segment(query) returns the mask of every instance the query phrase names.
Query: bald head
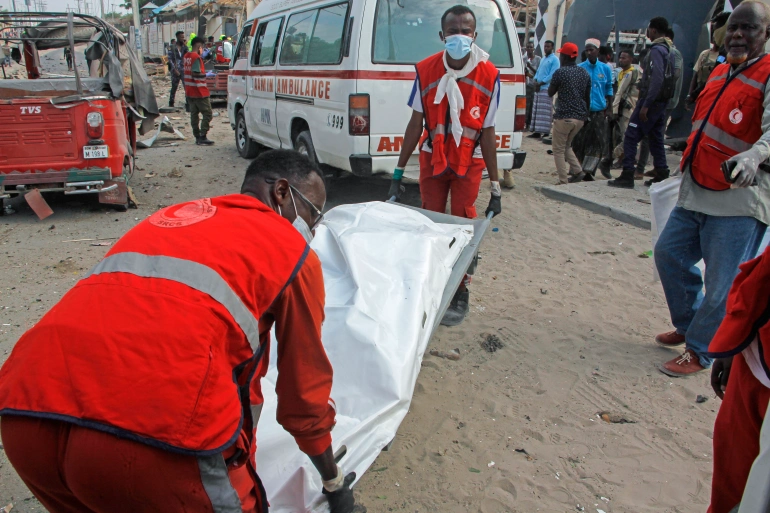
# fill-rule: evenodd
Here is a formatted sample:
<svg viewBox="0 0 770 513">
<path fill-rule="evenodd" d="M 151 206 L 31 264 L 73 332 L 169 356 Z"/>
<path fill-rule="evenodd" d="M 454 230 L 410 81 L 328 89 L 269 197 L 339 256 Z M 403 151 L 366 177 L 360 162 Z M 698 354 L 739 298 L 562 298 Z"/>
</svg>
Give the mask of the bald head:
<svg viewBox="0 0 770 513">
<path fill-rule="evenodd" d="M 724 45 L 728 52 L 727 61 L 734 66 L 763 55 L 765 45 L 770 37 L 770 8 L 762 2 L 757 0 L 745 0 L 736 8 L 727 21 L 727 28 Z"/>
</svg>

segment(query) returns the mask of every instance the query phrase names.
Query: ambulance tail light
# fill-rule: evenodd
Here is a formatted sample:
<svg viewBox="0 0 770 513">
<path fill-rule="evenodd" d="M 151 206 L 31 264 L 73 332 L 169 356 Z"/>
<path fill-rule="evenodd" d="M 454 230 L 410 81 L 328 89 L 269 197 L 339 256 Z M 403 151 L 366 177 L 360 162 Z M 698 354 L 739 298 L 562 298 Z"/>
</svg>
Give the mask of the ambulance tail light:
<svg viewBox="0 0 770 513">
<path fill-rule="evenodd" d="M 97 112 L 89 112 L 86 117 L 87 133 L 88 137 L 92 140 L 96 140 L 101 139 L 104 133 L 104 120 L 101 113 Z"/>
<path fill-rule="evenodd" d="M 354 94 L 349 96 L 349 134 L 354 136 L 361 135 L 370 135 L 370 99 L 369 94 Z"/>
<path fill-rule="evenodd" d="M 523 132 L 526 128 L 526 118 L 527 100 L 526 96 L 516 96 L 515 110 L 514 127 L 514 132 Z"/>
</svg>

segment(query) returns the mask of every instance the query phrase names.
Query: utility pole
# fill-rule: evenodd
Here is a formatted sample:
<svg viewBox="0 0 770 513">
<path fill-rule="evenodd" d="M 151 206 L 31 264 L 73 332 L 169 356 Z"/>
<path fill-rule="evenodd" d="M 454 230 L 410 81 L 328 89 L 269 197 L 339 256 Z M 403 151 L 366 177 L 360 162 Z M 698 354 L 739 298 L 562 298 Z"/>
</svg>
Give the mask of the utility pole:
<svg viewBox="0 0 770 513">
<path fill-rule="evenodd" d="M 134 26 L 135 47 L 136 51 L 141 66 L 143 66 L 143 56 L 141 38 L 141 26 L 140 13 L 139 9 L 138 0 L 132 0 L 132 6 Z"/>
<path fill-rule="evenodd" d="M 106 21 L 105 14 L 104 0 L 100 0 L 101 12 L 101 18 Z"/>
</svg>

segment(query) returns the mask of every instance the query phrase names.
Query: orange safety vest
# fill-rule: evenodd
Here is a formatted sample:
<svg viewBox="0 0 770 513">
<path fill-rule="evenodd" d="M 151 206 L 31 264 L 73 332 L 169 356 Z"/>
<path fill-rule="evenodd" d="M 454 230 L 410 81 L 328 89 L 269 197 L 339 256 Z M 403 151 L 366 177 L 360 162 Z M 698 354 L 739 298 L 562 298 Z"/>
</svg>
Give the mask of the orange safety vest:
<svg viewBox="0 0 770 513">
<path fill-rule="evenodd" d="M 202 57 L 196 52 L 187 52 L 183 58 L 184 68 L 184 84 L 186 96 L 193 98 L 205 98 L 210 96 L 210 92 L 206 85 L 206 81 L 205 77 L 197 78 L 193 76 L 192 69 L 195 62 L 199 60 L 201 73 L 205 69 Z"/>
<path fill-rule="evenodd" d="M 694 182 L 706 189 L 720 191 L 729 189 L 730 185 L 725 179 L 720 165 L 734 156 L 751 148 L 762 136 L 762 118 L 764 110 L 765 90 L 770 74 L 770 56 L 766 55 L 728 78 L 730 64 L 723 64 L 715 68 L 703 91 L 699 95 L 693 117 L 693 125 L 688 144 L 681 161 L 680 169 L 684 171 L 689 165 Z"/>
<path fill-rule="evenodd" d="M 464 176 L 472 164 L 474 152 L 480 140 L 482 128 L 492 101 L 492 96 L 500 72 L 491 62 L 480 62 L 468 76 L 458 79 L 458 85 L 462 93 L 465 105 L 460 115 L 460 120 L 463 127 L 463 133 L 459 147 L 456 143 L 452 134 L 448 99 L 444 98 L 439 105 L 434 103 L 439 82 L 446 73 L 442 51 L 416 64 L 421 91 L 421 96 L 428 137 L 429 145 L 432 149 L 431 163 L 435 177 L 450 169 L 460 176 Z"/>
<path fill-rule="evenodd" d="M 57 419 L 144 443 L 169 451 L 200 456 L 218 454 L 235 442 L 244 428 L 250 434 L 253 426 L 249 404 L 249 384 L 265 348 L 260 346 L 258 320 L 298 272 L 310 250 L 308 244 L 289 223 L 255 198 L 238 194 L 183 203 L 160 210 L 131 229 L 90 273 L 73 287 L 36 325 L 23 335 L 0 370 L 0 414 Z"/>
</svg>

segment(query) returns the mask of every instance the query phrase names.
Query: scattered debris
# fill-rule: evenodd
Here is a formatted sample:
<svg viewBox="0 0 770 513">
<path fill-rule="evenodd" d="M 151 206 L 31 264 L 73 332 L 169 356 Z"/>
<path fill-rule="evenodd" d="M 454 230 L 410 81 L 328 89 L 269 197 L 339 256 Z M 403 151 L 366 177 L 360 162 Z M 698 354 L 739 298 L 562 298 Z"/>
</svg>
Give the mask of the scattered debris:
<svg viewBox="0 0 770 513">
<path fill-rule="evenodd" d="M 63 243 L 76 242 L 84 242 L 111 240 L 115 240 L 119 238 L 117 237 L 106 237 L 102 238 L 90 238 L 78 239 L 66 240 L 62 241 Z"/>
<path fill-rule="evenodd" d="M 608 423 L 615 424 L 626 424 L 637 423 L 634 421 L 629 419 L 621 414 L 604 411 L 597 414 L 601 419 Z"/>
<path fill-rule="evenodd" d="M 645 204 L 651 204 L 651 201 L 647 199 L 637 199 L 638 202 Z"/>
<path fill-rule="evenodd" d="M 607 255 L 605 254 L 614 255 L 612 256 L 616 255 L 615 251 L 595 251 L 591 252 L 587 252 L 587 254 L 592 255 Z"/>
<path fill-rule="evenodd" d="M 491 468 L 495 466 L 495 462 L 493 461 L 489 461 L 491 462 L 487 464 L 488 468 Z"/>
<path fill-rule="evenodd" d="M 430 350 L 430 355 L 437 357 L 448 359 L 454 361 L 460 360 L 460 350 L 456 348 L 448 353 L 434 349 Z"/>
<path fill-rule="evenodd" d="M 180 178 L 184 176 L 184 174 L 182 170 L 178 168 L 174 167 L 166 176 L 170 178 Z"/>
<path fill-rule="evenodd" d="M 372 470 L 369 472 L 381 472 L 387 470 L 388 468 L 386 465 L 385 467 L 381 467 L 377 469 Z"/>
<path fill-rule="evenodd" d="M 143 204 L 139 202 L 134 194 L 133 190 L 129 185 L 127 188 L 127 192 L 130 204 L 131 204 L 132 208 L 138 208 L 139 205 Z"/>
<path fill-rule="evenodd" d="M 113 244 L 110 242 L 93 242 L 95 243 L 91 243 L 90 246 L 110 246 Z"/>
<path fill-rule="evenodd" d="M 377 495 L 377 498 L 383 500 L 387 499 L 387 497 L 383 495 Z"/>
<path fill-rule="evenodd" d="M 1 510 L 0 508 L 0 513 L 9 513 L 14 507 L 13 503 L 9 503 L 4 507 Z"/>
<path fill-rule="evenodd" d="M 25 200 L 41 221 L 53 214 L 53 211 L 48 204 L 38 189 L 33 189 L 24 195 Z"/>
<path fill-rule="evenodd" d="M 55 229 L 55 225 L 51 225 L 49 228 L 49 230 L 53 230 Z"/>
<path fill-rule="evenodd" d="M 136 141 L 137 148 L 151 148 L 159 136 L 162 131 L 176 135 L 179 139 L 186 140 L 186 137 L 178 130 L 172 126 L 171 122 L 167 116 L 163 116 L 162 120 L 159 123 L 158 128 L 155 134 L 149 138 L 142 141 Z"/>
<path fill-rule="evenodd" d="M 649 251 L 642 253 L 637 256 L 640 258 L 652 258 L 653 254 L 653 252 L 654 251 L 650 250 Z"/>
<path fill-rule="evenodd" d="M 696 399 L 696 403 L 697 403 L 701 404 L 706 402 L 708 399 L 708 397 L 701 395 L 697 395 Z"/>
<path fill-rule="evenodd" d="M 541 294 L 546 295 L 548 294 L 548 290 L 547 289 L 543 289 L 541 288 L 540 290 Z"/>
<path fill-rule="evenodd" d="M 496 335 L 488 334 L 481 343 L 481 347 L 486 351 L 490 353 L 495 353 L 498 349 L 502 349 L 504 346 L 500 339 Z"/>
<path fill-rule="evenodd" d="M 155 174 L 157 173 L 150 172 L 146 174 L 145 173 L 144 178 L 152 178 L 158 175 Z"/>
<path fill-rule="evenodd" d="M 534 461 L 535 458 L 530 455 L 526 450 L 527 449 L 520 448 L 516 448 L 518 449 L 514 449 L 515 452 L 520 453 L 524 455 L 528 461 Z"/>
<path fill-rule="evenodd" d="M 480 473 L 482 472 L 478 469 L 471 467 L 469 469 L 470 472 L 475 473 Z"/>
</svg>

